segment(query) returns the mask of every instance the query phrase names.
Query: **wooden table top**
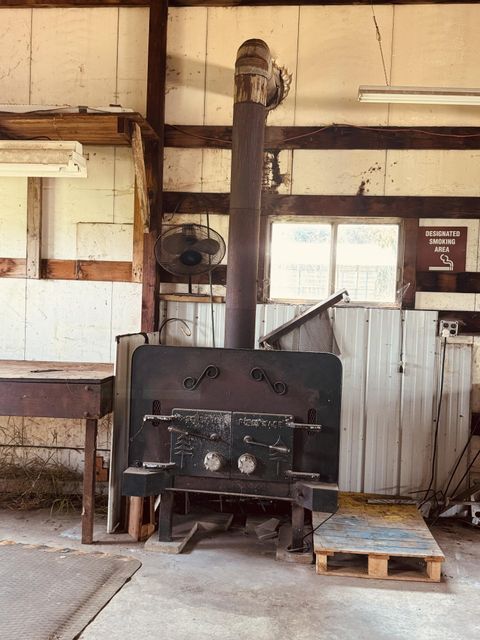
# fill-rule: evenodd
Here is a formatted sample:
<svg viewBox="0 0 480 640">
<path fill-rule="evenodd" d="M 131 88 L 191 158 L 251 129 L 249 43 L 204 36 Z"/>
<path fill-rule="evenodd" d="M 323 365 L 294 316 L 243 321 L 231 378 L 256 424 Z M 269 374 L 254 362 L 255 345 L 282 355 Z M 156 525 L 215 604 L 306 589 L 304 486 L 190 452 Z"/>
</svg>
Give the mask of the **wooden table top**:
<svg viewBox="0 0 480 640">
<path fill-rule="evenodd" d="M 86 363 L 18 360 L 0 360 L 0 383 L 3 381 L 48 382 L 92 383 L 99 383 L 114 377 L 114 369 L 113 364 L 103 363 Z"/>
</svg>

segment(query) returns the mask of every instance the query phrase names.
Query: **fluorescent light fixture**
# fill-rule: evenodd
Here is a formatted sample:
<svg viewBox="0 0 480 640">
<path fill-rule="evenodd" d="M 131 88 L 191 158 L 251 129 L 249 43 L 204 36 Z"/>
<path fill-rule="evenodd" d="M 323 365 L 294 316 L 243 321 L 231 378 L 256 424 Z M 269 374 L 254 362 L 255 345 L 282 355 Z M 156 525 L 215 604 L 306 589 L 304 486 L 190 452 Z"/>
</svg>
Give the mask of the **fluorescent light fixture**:
<svg viewBox="0 0 480 640">
<path fill-rule="evenodd" d="M 54 178 L 61 177 L 87 177 L 87 167 L 81 143 L 75 141 L 13 140 L 0 140 L 0 176 L 50 177 Z"/>
<path fill-rule="evenodd" d="M 413 87 L 409 86 L 359 86 L 358 100 L 362 102 L 383 103 L 431 104 L 432 105 L 460 105 L 471 106 L 480 105 L 480 89 L 468 88 Z"/>
</svg>

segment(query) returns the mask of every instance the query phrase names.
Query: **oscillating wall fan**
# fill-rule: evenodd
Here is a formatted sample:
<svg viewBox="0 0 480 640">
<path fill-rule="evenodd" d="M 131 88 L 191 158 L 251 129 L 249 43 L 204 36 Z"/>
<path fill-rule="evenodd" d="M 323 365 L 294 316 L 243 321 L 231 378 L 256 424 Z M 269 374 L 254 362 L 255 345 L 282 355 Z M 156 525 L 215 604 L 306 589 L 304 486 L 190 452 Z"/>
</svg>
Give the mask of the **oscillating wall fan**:
<svg viewBox="0 0 480 640">
<path fill-rule="evenodd" d="M 155 256 L 159 264 L 166 270 L 174 275 L 188 275 L 190 285 L 192 276 L 212 271 L 223 259 L 226 249 L 225 243 L 221 235 L 207 226 L 196 224 L 181 224 L 169 228 L 158 237 L 155 246 Z"/>
</svg>

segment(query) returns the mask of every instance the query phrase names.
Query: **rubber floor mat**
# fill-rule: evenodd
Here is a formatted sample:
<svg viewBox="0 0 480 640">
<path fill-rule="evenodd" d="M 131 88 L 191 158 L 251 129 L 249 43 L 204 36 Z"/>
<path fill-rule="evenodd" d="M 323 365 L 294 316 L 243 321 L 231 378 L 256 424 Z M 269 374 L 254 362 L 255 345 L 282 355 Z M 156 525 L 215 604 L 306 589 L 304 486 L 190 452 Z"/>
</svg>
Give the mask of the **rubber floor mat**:
<svg viewBox="0 0 480 640">
<path fill-rule="evenodd" d="M 0 545 L 0 640 L 73 640 L 97 614 L 142 564 L 136 559 L 99 553 L 86 553 L 82 551 L 12 543 L 3 541 Z"/>
</svg>

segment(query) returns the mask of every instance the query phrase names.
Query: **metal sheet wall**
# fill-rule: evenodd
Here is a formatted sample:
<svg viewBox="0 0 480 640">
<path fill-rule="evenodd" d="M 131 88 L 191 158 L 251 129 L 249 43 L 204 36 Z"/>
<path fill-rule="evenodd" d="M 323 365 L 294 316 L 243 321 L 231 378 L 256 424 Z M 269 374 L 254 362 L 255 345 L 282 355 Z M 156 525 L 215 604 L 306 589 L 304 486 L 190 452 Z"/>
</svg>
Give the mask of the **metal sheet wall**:
<svg viewBox="0 0 480 640">
<path fill-rule="evenodd" d="M 339 484 L 342 490 L 377 492 L 394 494 L 420 490 L 429 486 L 441 361 L 441 342 L 437 335 L 437 311 L 405 311 L 386 309 L 369 309 L 351 306 L 335 308 L 330 312 L 343 366 L 340 472 Z M 472 344 L 449 342 L 447 346 L 444 387 L 438 439 L 437 469 L 435 487 L 439 489 L 444 486 L 467 439 L 469 430 Z M 192 335 L 185 335 L 185 326 L 179 322 L 169 322 L 162 331 L 162 343 L 189 346 L 212 346 L 210 305 L 202 303 L 163 302 L 162 318 L 178 318 L 187 322 Z M 305 307 L 292 305 L 273 304 L 257 306 L 257 339 L 301 312 Z M 216 346 L 223 346 L 224 305 L 214 304 Z M 460 465 L 453 482 L 453 488 L 465 468 Z"/>
</svg>

